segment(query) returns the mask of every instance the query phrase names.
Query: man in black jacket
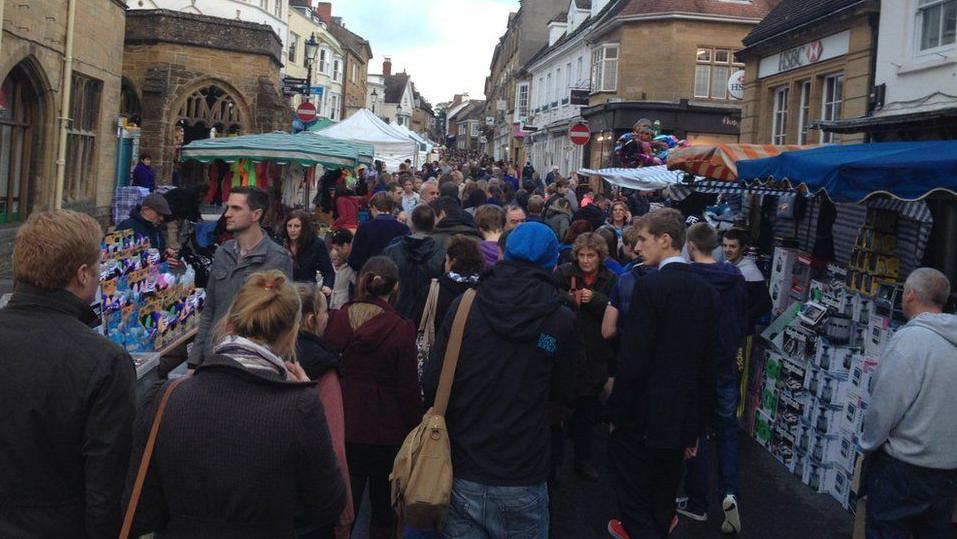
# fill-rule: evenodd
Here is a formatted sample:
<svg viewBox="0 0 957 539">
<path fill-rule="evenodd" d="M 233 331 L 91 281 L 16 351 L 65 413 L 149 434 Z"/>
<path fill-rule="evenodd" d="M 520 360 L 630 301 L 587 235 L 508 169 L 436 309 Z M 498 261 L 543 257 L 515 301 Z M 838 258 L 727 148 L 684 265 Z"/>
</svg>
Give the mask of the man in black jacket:
<svg viewBox="0 0 957 539">
<path fill-rule="evenodd" d="M 699 435 L 703 432 L 714 406 L 715 380 L 715 334 L 719 301 L 717 292 L 692 270 L 680 254 L 685 238 L 684 219 L 678 210 L 664 209 L 644 215 L 636 225 L 639 229 L 637 248 L 646 264 L 658 266 L 658 270 L 636 280 L 629 310 L 625 318 L 621 336 L 622 351 L 613 390 L 608 402 L 611 427 L 609 450 L 621 520 L 610 520 L 607 531 L 615 538 L 665 538 L 676 521 L 675 498 L 683 470 L 683 460 L 696 455 Z"/>
<path fill-rule="evenodd" d="M 436 225 L 432 236 L 441 248 L 447 248 L 452 235 L 462 235 L 474 238 L 478 242 L 484 240 L 475 225 L 473 219 L 467 212 L 463 211 L 457 199 L 442 196 L 430 203 L 436 215 Z"/>
<path fill-rule="evenodd" d="M 464 330 L 463 341 L 446 416 L 452 448 L 454 480 L 452 500 L 444 530 L 447 536 L 507 537 L 511 536 L 548 537 L 548 492 L 550 427 L 547 412 L 548 401 L 572 402 L 575 396 L 575 378 L 582 346 L 580 333 L 575 330 L 575 315 L 564 303 L 550 275 L 558 260 L 557 242 L 551 230 L 541 223 L 525 223 L 516 228 L 507 238 L 504 262 L 495 265 L 479 287 Z M 461 299 L 453 301 L 440 328 L 422 379 L 426 402 L 430 406 L 434 401 L 455 314 Z"/>
<path fill-rule="evenodd" d="M 369 258 L 382 254 L 383 250 L 396 238 L 409 234 L 409 228 L 404 224 L 398 221 L 392 214 L 395 205 L 390 194 L 384 191 L 374 194 L 369 204 L 372 220 L 362 223 L 358 228 L 352 244 L 352 249 L 347 263 L 357 274 L 361 273 L 362 267 Z"/>
<path fill-rule="evenodd" d="M 435 213 L 429 205 L 421 204 L 413 209 L 411 216 L 412 234 L 396 240 L 383 251 L 383 255 L 393 260 L 399 269 L 399 291 L 395 307 L 404 316 L 410 319 L 418 326 L 429 290 L 431 279 L 442 276 L 445 264 L 445 252 L 430 235 L 435 227 Z"/>
<path fill-rule="evenodd" d="M 89 215 L 64 210 L 34 214 L 19 228 L 12 258 L 17 287 L 7 307 L 0 312 L 0 408 L 3 412 L 0 433 L 0 537 L 69 537 L 116 538 L 119 532 L 121 495 L 131 448 L 131 432 L 134 415 L 135 370 L 129 354 L 91 329 L 99 320 L 90 307 L 98 288 L 101 228 Z"/>
</svg>

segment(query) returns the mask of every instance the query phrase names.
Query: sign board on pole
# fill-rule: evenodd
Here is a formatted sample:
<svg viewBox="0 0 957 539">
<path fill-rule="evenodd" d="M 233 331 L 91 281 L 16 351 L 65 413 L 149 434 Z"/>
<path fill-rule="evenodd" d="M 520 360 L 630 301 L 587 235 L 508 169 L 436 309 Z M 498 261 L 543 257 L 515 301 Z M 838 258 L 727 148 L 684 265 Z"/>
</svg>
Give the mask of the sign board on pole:
<svg viewBox="0 0 957 539">
<path fill-rule="evenodd" d="M 577 123 L 569 128 L 569 138 L 572 143 L 578 145 L 585 145 L 590 139 L 590 130 L 586 124 L 582 123 Z"/>
<path fill-rule="evenodd" d="M 298 107 L 296 111 L 297 117 L 304 123 L 308 123 L 316 119 L 317 113 L 316 106 L 309 102 L 302 102 Z"/>
<path fill-rule="evenodd" d="M 728 92 L 731 97 L 738 100 L 743 99 L 744 93 L 744 86 L 745 70 L 738 70 L 731 75 L 728 81 Z"/>
<path fill-rule="evenodd" d="M 589 99 L 589 90 L 576 90 L 574 89 L 570 91 L 570 105 L 580 105 L 587 106 Z"/>
</svg>

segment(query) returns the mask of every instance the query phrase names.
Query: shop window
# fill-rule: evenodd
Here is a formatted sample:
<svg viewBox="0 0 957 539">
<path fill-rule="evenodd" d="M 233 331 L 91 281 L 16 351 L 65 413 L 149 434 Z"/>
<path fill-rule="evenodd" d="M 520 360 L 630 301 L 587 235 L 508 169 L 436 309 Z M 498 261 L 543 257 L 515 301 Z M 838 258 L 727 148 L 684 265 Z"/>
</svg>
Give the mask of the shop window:
<svg viewBox="0 0 957 539">
<path fill-rule="evenodd" d="M 480 133 L 479 132 L 479 127 L 478 122 L 474 121 L 470 121 L 471 132 L 471 136 L 474 137 L 478 137 Z"/>
<path fill-rule="evenodd" d="M 329 117 L 333 120 L 339 120 L 339 95 L 334 93 L 330 95 L 330 108 L 331 108 Z"/>
<path fill-rule="evenodd" d="M 66 171 L 64 186 L 64 200 L 69 201 L 85 200 L 91 195 L 96 176 L 96 131 L 98 124 L 103 82 L 74 73 L 72 79 L 70 114 L 71 121 L 67 130 L 68 135 L 67 144 Z"/>
<path fill-rule="evenodd" d="M 798 134 L 798 144 L 807 144 L 808 126 L 810 119 L 810 99 L 811 83 L 809 79 L 800 83 L 801 87 Z"/>
<path fill-rule="evenodd" d="M 840 119 L 842 114 L 843 88 L 843 74 L 834 74 L 825 77 L 823 86 L 822 107 L 821 119 L 827 121 Z M 836 142 L 834 133 L 830 133 L 822 131 L 820 139 L 821 143 L 831 143 Z"/>
<path fill-rule="evenodd" d="M 268 0 L 260 0 L 259 2 L 260 6 L 263 10 L 268 10 Z"/>
<path fill-rule="evenodd" d="M 351 65 L 351 71 L 350 78 L 351 82 L 356 83 L 358 78 L 358 70 L 357 65 L 354 61 Z"/>
<path fill-rule="evenodd" d="M 728 81 L 733 70 L 738 69 L 739 63 L 730 49 L 712 48 L 701 47 L 696 50 L 696 59 L 693 94 L 694 98 L 715 99 L 728 99 Z"/>
<path fill-rule="evenodd" d="M 786 144 L 787 140 L 788 107 L 789 95 L 789 86 L 784 86 L 773 89 L 772 131 L 771 144 Z"/>
<path fill-rule="evenodd" d="M 615 92 L 617 89 L 617 73 L 619 50 L 618 45 L 605 45 L 595 48 L 592 52 L 592 69 L 591 92 Z"/>
<path fill-rule="evenodd" d="M 957 37 L 957 0 L 919 0 L 917 19 L 920 51 L 923 51 L 954 44 Z"/>
<path fill-rule="evenodd" d="M 32 173 L 31 166 L 31 152 L 38 148 L 35 135 L 37 127 L 37 109 L 39 105 L 39 98 L 24 69 L 18 66 L 13 68 L 0 87 L 0 225 L 21 221 L 26 217 L 29 185 Z"/>
<path fill-rule="evenodd" d="M 283 0 L 276 0 L 275 2 L 274 9 L 274 13 L 277 18 L 282 19 L 283 9 Z"/>
<path fill-rule="evenodd" d="M 298 35 L 290 31 L 288 43 L 288 61 L 291 63 L 296 63 L 296 57 L 299 39 Z"/>
</svg>

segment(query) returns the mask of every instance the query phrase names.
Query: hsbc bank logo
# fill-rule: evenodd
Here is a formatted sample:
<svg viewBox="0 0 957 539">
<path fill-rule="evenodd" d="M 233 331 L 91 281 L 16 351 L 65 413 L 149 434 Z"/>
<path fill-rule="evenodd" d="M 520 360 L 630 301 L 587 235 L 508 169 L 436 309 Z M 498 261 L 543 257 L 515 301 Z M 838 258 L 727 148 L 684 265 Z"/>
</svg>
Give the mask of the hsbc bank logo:
<svg viewBox="0 0 957 539">
<path fill-rule="evenodd" d="M 785 71 L 817 62 L 821 59 L 824 49 L 821 40 L 817 41 L 787 50 L 780 53 L 778 71 Z"/>
<path fill-rule="evenodd" d="M 809 44 L 805 46 L 805 52 L 808 62 L 809 63 L 813 63 L 818 61 L 821 57 L 823 50 L 823 46 L 820 40 L 818 40 Z"/>
</svg>

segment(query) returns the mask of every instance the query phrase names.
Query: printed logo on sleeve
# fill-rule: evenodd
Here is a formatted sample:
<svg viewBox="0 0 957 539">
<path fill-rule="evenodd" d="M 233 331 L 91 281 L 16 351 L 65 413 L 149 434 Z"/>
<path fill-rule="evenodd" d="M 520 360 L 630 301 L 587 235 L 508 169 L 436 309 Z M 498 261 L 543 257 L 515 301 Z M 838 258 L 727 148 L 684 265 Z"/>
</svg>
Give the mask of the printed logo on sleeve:
<svg viewBox="0 0 957 539">
<path fill-rule="evenodd" d="M 550 354 L 555 354 L 557 350 L 557 339 L 554 337 L 544 333 L 541 333 L 538 342 L 538 348 Z"/>
</svg>

